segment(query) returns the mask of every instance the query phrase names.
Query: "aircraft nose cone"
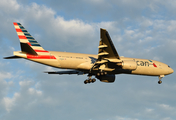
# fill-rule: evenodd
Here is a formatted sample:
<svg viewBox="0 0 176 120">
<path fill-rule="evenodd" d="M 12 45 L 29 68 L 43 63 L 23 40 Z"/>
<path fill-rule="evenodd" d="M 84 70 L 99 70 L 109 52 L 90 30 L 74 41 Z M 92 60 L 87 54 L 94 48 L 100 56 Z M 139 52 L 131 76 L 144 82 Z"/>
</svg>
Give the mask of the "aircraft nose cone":
<svg viewBox="0 0 176 120">
<path fill-rule="evenodd" d="M 170 67 L 169 74 L 171 74 L 175 71 L 171 68 Z"/>
</svg>

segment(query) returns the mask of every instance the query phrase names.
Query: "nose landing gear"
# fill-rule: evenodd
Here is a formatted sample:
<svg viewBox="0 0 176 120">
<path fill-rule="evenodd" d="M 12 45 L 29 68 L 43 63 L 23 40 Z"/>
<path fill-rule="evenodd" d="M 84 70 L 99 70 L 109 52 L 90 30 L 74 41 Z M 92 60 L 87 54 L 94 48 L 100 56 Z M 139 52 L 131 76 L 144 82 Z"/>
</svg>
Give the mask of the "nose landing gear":
<svg viewBox="0 0 176 120">
<path fill-rule="evenodd" d="M 158 84 L 161 84 L 162 83 L 161 79 L 165 76 L 164 75 L 160 75 L 159 78 Z"/>
<path fill-rule="evenodd" d="M 163 82 L 160 80 L 159 79 L 158 84 L 161 84 Z"/>
</svg>

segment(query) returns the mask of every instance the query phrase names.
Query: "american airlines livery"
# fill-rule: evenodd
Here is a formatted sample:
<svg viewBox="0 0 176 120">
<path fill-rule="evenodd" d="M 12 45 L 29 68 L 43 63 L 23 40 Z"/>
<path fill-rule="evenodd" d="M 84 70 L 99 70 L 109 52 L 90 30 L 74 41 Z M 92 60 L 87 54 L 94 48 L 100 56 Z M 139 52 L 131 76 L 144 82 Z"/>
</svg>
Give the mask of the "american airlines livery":
<svg viewBox="0 0 176 120">
<path fill-rule="evenodd" d="M 87 74 L 88 78 L 88 79 L 84 81 L 85 84 L 89 83 L 93 83 L 97 80 L 95 78 L 99 79 L 102 82 L 106 82 L 111 83 L 115 81 L 115 75 L 118 74 L 132 74 L 139 75 L 154 76 L 158 76 L 159 78 L 158 84 L 162 83 L 161 79 L 166 75 L 168 75 L 174 72 L 172 68 L 166 64 L 165 64 L 161 62 L 149 59 L 142 59 L 134 58 L 120 57 L 116 50 L 110 37 L 108 33 L 105 29 L 100 29 L 100 40 L 98 48 L 98 55 L 88 54 L 74 53 L 64 52 L 52 51 L 48 51 L 42 48 L 40 44 L 36 41 L 24 27 L 19 23 L 14 22 L 13 25 L 14 24 L 17 34 L 19 38 L 21 47 L 21 51 L 14 51 L 14 56 L 9 57 L 5 57 L 5 59 L 9 59 L 22 58 L 39 63 L 57 68 L 67 69 L 71 69 L 67 71 L 48 71 L 44 73 L 53 74 L 75 74 L 82 75 Z M 92 76 L 96 76 L 93 79 Z"/>
</svg>

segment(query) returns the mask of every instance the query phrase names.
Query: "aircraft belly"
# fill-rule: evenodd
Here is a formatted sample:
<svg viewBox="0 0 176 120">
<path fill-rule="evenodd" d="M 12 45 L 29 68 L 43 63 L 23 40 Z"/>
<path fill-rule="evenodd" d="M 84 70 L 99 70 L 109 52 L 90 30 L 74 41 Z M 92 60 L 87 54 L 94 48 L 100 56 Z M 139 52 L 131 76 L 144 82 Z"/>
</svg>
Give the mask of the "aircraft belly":
<svg viewBox="0 0 176 120">
<path fill-rule="evenodd" d="M 132 71 L 132 74 L 147 75 L 156 76 L 163 74 L 165 73 L 162 73 L 162 70 L 158 68 L 153 67 L 139 66 L 138 66 L 136 70 Z"/>
<path fill-rule="evenodd" d="M 59 62 L 61 66 L 61 68 L 71 69 L 75 69 L 77 65 L 79 65 L 78 61 L 74 60 L 71 60 L 66 59 L 62 60 L 59 60 Z"/>
<path fill-rule="evenodd" d="M 28 59 L 28 60 L 36 62 L 50 66 L 59 68 L 60 66 L 59 62 L 57 60 L 51 59 Z"/>
<path fill-rule="evenodd" d="M 98 55 L 87 54 L 75 53 L 61 52 L 49 51 L 51 54 L 52 55 L 56 57 L 58 62 L 59 62 L 60 66 L 60 68 L 69 69 L 75 69 L 86 70 L 90 70 L 94 62 L 95 60 L 96 62 L 97 56 Z"/>
<path fill-rule="evenodd" d="M 61 68 L 72 69 L 86 69 L 86 71 L 88 67 L 89 69 L 92 68 L 87 66 L 89 65 L 83 63 L 87 63 L 83 60 L 71 59 L 64 58 L 66 59 L 60 60 L 59 61 L 59 62 L 61 66 Z"/>
</svg>

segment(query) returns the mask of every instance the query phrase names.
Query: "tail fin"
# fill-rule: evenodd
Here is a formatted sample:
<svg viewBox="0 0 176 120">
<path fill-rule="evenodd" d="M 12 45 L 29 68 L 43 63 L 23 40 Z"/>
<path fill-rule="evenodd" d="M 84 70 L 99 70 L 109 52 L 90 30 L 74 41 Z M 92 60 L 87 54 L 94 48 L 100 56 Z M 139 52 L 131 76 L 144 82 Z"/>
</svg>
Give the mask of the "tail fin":
<svg viewBox="0 0 176 120">
<path fill-rule="evenodd" d="M 15 23 L 13 23 L 15 28 L 20 41 L 21 49 L 21 51 L 32 55 L 48 55 L 49 53 L 49 52 L 44 50 L 41 46 L 30 34 L 20 23 L 13 22 Z"/>
</svg>

